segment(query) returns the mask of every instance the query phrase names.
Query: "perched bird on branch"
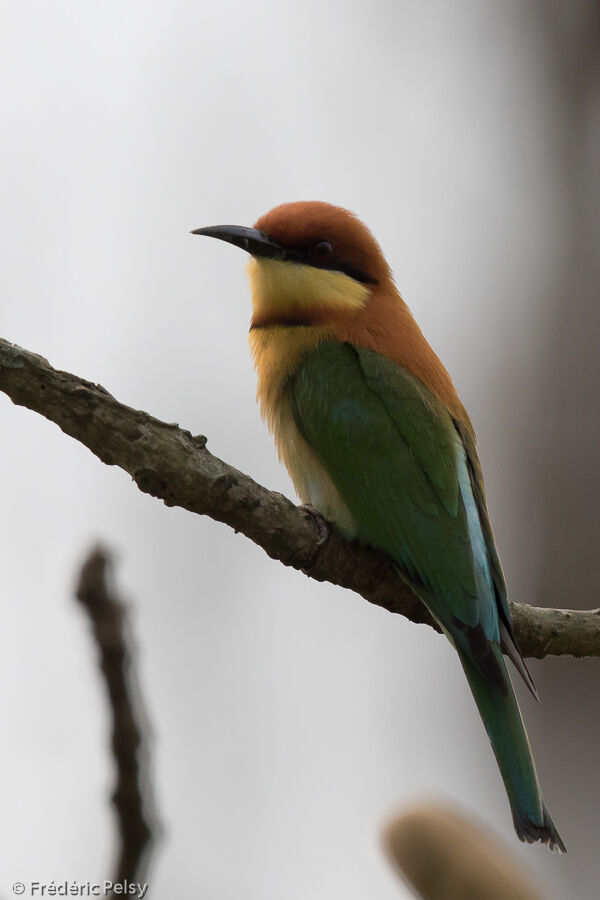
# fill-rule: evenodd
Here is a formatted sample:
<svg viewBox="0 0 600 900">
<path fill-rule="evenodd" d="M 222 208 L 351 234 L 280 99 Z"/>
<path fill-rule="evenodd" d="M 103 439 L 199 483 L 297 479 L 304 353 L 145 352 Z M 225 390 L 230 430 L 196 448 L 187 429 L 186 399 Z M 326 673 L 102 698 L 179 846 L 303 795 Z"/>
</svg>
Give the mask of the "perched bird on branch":
<svg viewBox="0 0 600 900">
<path fill-rule="evenodd" d="M 197 229 L 194 233 L 224 240 L 248 251 L 252 303 L 250 343 L 257 373 L 259 405 L 302 502 L 313 505 L 342 531 L 387 553 L 404 579 L 431 612 L 457 652 L 491 742 L 507 790 L 517 836 L 527 842 L 541 841 L 558 850 L 566 849 L 544 805 L 529 744 L 503 655 L 512 661 L 535 697 L 535 688 L 514 640 L 506 587 L 491 528 L 473 428 L 449 376 L 424 337 L 398 291 L 382 251 L 368 228 L 347 210 L 322 202 L 298 202 L 280 205 L 259 219 L 253 228 L 227 225 Z"/>
</svg>

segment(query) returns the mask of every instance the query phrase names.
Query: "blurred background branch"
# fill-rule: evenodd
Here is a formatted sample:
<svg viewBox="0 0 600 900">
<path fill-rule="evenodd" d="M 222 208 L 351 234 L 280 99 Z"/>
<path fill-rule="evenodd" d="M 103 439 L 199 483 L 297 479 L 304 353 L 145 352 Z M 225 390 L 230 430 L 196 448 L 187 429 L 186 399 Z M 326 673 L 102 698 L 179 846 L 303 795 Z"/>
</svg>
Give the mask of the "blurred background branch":
<svg viewBox="0 0 600 900">
<path fill-rule="evenodd" d="M 484 824 L 459 812 L 454 808 L 436 803 L 420 803 L 407 810 L 389 824 L 383 835 L 384 845 L 390 861 L 419 897 L 425 900 L 542 900 L 543 895 L 518 863 L 513 853 L 509 852 Z"/>
<path fill-rule="evenodd" d="M 75 597 L 88 615 L 99 656 L 99 663 L 108 697 L 112 722 L 112 749 L 116 770 L 116 782 L 112 797 L 117 820 L 119 840 L 117 846 L 113 882 L 121 886 L 126 879 L 130 883 L 144 881 L 156 835 L 157 828 L 152 791 L 148 773 L 148 728 L 134 668 L 131 638 L 126 607 L 111 583 L 112 560 L 106 550 L 96 547 L 90 552 L 81 569 Z"/>
<path fill-rule="evenodd" d="M 205 439 L 121 404 L 102 387 L 65 372 L 54 370 L 44 358 L 0 339 L 0 387 L 14 402 L 37 412 L 56 423 L 66 433 L 83 443 L 106 464 L 119 466 L 130 474 L 141 490 L 163 500 L 167 506 L 178 506 L 220 520 L 252 539 L 270 555 L 320 581 L 325 580 L 352 589 L 374 603 L 415 621 L 435 626 L 425 609 L 383 556 L 346 539 L 333 529 L 327 529 L 316 514 L 293 504 L 280 494 L 270 492 L 208 452 Z M 600 609 L 587 610 L 539 609 L 512 603 L 516 637 L 523 656 L 542 658 L 548 655 L 600 656 Z"/>
</svg>

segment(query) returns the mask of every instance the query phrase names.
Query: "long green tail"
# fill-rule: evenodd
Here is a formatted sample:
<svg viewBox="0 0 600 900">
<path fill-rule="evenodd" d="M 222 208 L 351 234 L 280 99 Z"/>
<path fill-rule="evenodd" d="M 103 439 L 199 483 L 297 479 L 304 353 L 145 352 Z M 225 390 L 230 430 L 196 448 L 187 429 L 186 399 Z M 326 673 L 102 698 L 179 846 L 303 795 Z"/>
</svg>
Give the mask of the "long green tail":
<svg viewBox="0 0 600 900">
<path fill-rule="evenodd" d="M 529 742 L 511 682 L 500 649 L 495 645 L 492 649 L 504 673 L 507 690 L 503 692 L 491 685 L 474 663 L 459 649 L 459 656 L 495 754 L 509 799 L 516 833 L 521 840 L 531 843 L 539 841 L 548 844 L 551 850 L 567 851 L 543 802 Z"/>
</svg>

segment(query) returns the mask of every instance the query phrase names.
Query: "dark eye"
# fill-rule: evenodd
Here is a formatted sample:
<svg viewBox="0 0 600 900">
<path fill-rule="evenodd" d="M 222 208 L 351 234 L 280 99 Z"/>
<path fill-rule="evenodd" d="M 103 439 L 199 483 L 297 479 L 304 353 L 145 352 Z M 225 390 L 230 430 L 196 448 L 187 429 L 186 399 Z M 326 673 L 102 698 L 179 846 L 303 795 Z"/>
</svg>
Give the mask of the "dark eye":
<svg viewBox="0 0 600 900">
<path fill-rule="evenodd" d="M 334 254 L 334 247 L 329 241 L 321 240 L 311 246 L 310 251 L 311 257 L 317 262 L 322 263 L 326 262 L 332 258 Z"/>
</svg>

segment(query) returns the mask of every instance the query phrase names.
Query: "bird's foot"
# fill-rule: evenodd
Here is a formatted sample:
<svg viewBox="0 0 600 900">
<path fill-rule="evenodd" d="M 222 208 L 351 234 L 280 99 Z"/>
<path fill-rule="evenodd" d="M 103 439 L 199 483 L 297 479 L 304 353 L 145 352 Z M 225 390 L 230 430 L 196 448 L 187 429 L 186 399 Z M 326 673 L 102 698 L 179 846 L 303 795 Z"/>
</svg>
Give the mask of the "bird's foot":
<svg viewBox="0 0 600 900">
<path fill-rule="evenodd" d="M 311 516 L 317 525 L 319 536 L 317 543 L 317 547 L 319 547 L 326 542 L 331 533 L 331 526 L 316 507 L 310 504 L 302 504 L 299 508 Z"/>
</svg>

